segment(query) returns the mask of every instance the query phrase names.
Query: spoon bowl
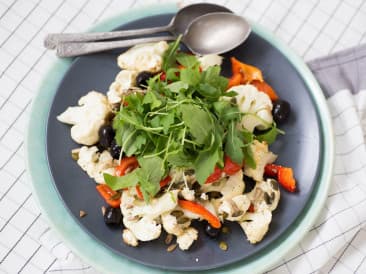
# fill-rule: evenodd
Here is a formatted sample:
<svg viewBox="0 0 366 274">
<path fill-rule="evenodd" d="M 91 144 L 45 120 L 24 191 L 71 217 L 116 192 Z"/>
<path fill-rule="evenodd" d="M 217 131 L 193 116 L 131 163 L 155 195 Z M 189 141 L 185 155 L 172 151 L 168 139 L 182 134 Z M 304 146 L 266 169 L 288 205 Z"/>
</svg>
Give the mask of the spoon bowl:
<svg viewBox="0 0 366 274">
<path fill-rule="evenodd" d="M 221 12 L 211 13 L 199 17 L 192 21 L 183 36 L 182 42 L 194 53 L 202 55 L 209 54 L 220 54 L 231 50 L 243 43 L 248 37 L 251 31 L 251 28 L 248 22 L 242 17 L 231 13 Z"/>
<path fill-rule="evenodd" d="M 232 13 L 232 11 L 223 6 L 207 3 L 198 3 L 196 4 L 188 5 L 179 10 L 177 14 L 173 17 L 170 23 L 169 22 L 170 27 L 169 31 L 173 34 L 177 36 L 185 33 L 191 23 L 197 18 L 203 15 L 211 13 Z"/>
</svg>

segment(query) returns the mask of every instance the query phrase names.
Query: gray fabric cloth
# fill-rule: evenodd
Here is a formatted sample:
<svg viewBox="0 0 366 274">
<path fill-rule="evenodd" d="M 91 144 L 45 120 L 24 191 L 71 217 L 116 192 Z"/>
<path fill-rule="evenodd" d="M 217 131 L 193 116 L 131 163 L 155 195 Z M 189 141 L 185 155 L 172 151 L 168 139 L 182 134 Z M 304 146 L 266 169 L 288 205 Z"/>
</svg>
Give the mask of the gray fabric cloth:
<svg viewBox="0 0 366 274">
<path fill-rule="evenodd" d="M 362 89 L 366 89 L 366 43 L 364 45 L 335 53 L 326 57 L 313 60 L 307 63 L 318 80 L 323 91 L 326 97 L 329 97 L 333 95 L 338 91 L 344 89 L 349 89 L 354 94 L 358 92 Z"/>
</svg>

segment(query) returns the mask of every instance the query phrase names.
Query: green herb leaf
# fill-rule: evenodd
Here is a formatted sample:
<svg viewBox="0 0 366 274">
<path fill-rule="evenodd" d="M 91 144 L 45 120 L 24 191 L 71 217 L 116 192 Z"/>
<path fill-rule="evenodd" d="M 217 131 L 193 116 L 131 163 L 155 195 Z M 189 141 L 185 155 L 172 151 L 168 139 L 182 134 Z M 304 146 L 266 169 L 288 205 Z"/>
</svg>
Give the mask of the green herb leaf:
<svg viewBox="0 0 366 274">
<path fill-rule="evenodd" d="M 221 91 L 215 87 L 207 83 L 200 83 L 198 87 L 198 93 L 205 97 L 210 99 L 213 100 L 217 100 L 221 95 Z"/>
<path fill-rule="evenodd" d="M 218 66 L 211 66 L 206 69 L 206 70 L 202 72 L 202 82 L 205 82 L 215 87 L 223 93 L 225 92 L 228 84 L 228 80 L 227 78 L 220 75 L 221 68 Z"/>
<path fill-rule="evenodd" d="M 181 52 L 176 55 L 176 59 L 178 62 L 180 64 L 186 68 L 191 68 L 198 65 L 199 63 L 199 62 L 196 56 L 194 55 L 189 54 Z"/>
<path fill-rule="evenodd" d="M 171 92 L 176 93 L 180 93 L 182 91 L 187 90 L 189 86 L 188 84 L 183 82 L 184 81 L 178 81 L 167 85 L 166 88 L 170 90 Z"/>
<path fill-rule="evenodd" d="M 256 162 L 255 162 L 252 150 L 250 146 L 247 146 L 243 148 L 244 156 L 245 165 L 251 168 L 255 169 L 256 167 Z"/>
<path fill-rule="evenodd" d="M 103 176 L 106 184 L 113 190 L 119 190 L 125 188 L 136 186 L 138 182 L 138 178 L 137 174 L 138 168 L 133 171 L 123 176 L 113 176 L 104 172 Z"/>
<path fill-rule="evenodd" d="M 243 150 L 244 144 L 242 138 L 239 138 L 243 135 L 236 128 L 236 126 L 234 122 L 232 122 L 229 127 L 226 139 L 225 148 L 225 153 L 235 162 L 239 164 L 243 163 L 244 155 Z"/>
<path fill-rule="evenodd" d="M 208 138 L 211 134 L 213 129 L 213 122 L 208 112 L 204 110 L 197 105 L 191 104 L 183 104 L 179 106 L 179 110 L 182 114 L 182 119 L 186 125 L 189 129 L 190 134 L 195 138 L 195 140 L 198 144 L 202 144 L 206 143 Z"/>
<path fill-rule="evenodd" d="M 182 36 L 183 35 L 179 35 L 179 37 L 174 42 L 170 43 L 169 42 L 169 46 L 166 52 L 164 53 L 163 58 L 163 62 L 162 67 L 163 71 L 167 71 L 170 68 L 175 66 L 176 58 L 176 53 L 179 48 L 180 43 Z"/>
<path fill-rule="evenodd" d="M 148 91 L 145 95 L 142 102 L 143 106 L 145 104 L 149 104 L 152 110 L 162 105 L 162 101 L 158 99 L 154 92 L 152 91 Z"/>
<path fill-rule="evenodd" d="M 198 67 L 194 68 L 187 68 L 180 70 L 180 80 L 185 83 L 186 83 L 191 86 L 195 86 L 199 84 L 201 80 L 201 74 Z"/>
<path fill-rule="evenodd" d="M 268 143 L 268 144 L 272 144 L 275 140 L 278 134 L 284 134 L 284 132 L 278 129 L 274 123 L 272 126 L 272 127 L 264 132 L 262 132 L 258 134 L 256 134 L 256 139 L 260 141 L 264 141 Z"/>
<path fill-rule="evenodd" d="M 163 160 L 159 157 L 153 157 L 149 158 L 139 158 L 138 161 L 141 168 L 136 172 L 139 180 L 139 184 L 142 192 L 143 192 L 145 201 L 149 201 L 151 195 L 152 198 L 160 189 L 159 184 L 165 173 L 165 170 L 163 164 Z"/>
<path fill-rule="evenodd" d="M 215 144 L 211 149 L 207 151 L 203 151 L 199 152 L 198 156 L 195 162 L 195 173 L 197 180 L 201 185 L 204 184 L 209 175 L 213 173 L 215 166 L 220 159 L 220 155 L 219 150 L 221 150 L 221 147 L 220 147 L 218 142 L 215 142 Z"/>
</svg>

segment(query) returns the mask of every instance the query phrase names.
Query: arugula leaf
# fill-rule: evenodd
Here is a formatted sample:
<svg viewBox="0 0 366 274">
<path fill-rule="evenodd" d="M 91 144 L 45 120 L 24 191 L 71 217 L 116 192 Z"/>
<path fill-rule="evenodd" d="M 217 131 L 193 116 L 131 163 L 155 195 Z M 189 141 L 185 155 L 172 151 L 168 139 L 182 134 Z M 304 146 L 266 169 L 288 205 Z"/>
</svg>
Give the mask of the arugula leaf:
<svg viewBox="0 0 366 274">
<path fill-rule="evenodd" d="M 177 81 L 167 85 L 166 88 L 173 92 L 174 93 L 179 93 L 183 90 L 187 90 L 189 86 L 188 84 L 183 82 L 184 81 Z"/>
<path fill-rule="evenodd" d="M 179 71 L 181 71 L 177 68 L 169 68 L 168 70 L 167 68 L 166 75 L 166 79 L 169 81 L 178 81 L 179 79 Z"/>
<path fill-rule="evenodd" d="M 271 128 L 270 129 L 265 131 L 258 134 L 256 134 L 256 139 L 260 141 L 264 141 L 268 143 L 268 144 L 272 144 L 275 140 L 278 134 L 284 134 L 284 132 L 278 129 L 275 124 L 272 124 Z"/>
<path fill-rule="evenodd" d="M 256 162 L 255 162 L 252 150 L 250 146 L 247 146 L 243 148 L 244 157 L 245 165 L 251 168 L 255 169 L 256 167 Z"/>
<path fill-rule="evenodd" d="M 148 91 L 145 95 L 142 102 L 143 106 L 145 104 L 149 104 L 152 110 L 162 105 L 162 101 L 158 99 L 154 92 L 152 91 Z"/>
<path fill-rule="evenodd" d="M 106 184 L 113 190 L 119 190 L 124 188 L 136 186 L 139 180 L 137 174 L 138 168 L 133 171 L 123 176 L 113 176 L 107 173 L 104 173 L 103 176 Z"/>
<path fill-rule="evenodd" d="M 197 180 L 201 185 L 204 184 L 209 175 L 214 171 L 215 166 L 220 160 L 220 156 L 221 156 L 219 152 L 222 149 L 218 140 L 215 140 L 215 142 L 211 149 L 204 151 L 199 152 L 198 156 L 194 164 L 195 168 L 195 173 Z"/>
<path fill-rule="evenodd" d="M 192 154 L 188 155 L 183 152 L 183 150 L 181 150 L 173 154 L 169 154 L 167 158 L 168 163 L 176 167 L 181 167 L 192 168 L 194 165 L 195 158 L 194 157 Z"/>
<path fill-rule="evenodd" d="M 191 68 L 198 65 L 199 63 L 199 62 L 196 56 L 189 54 L 181 52 L 176 55 L 176 59 L 178 62 L 180 64 L 186 68 Z"/>
<path fill-rule="evenodd" d="M 163 165 L 163 161 L 160 157 L 156 157 L 146 158 L 141 157 L 138 160 L 140 167 L 136 172 L 139 180 L 139 184 L 144 195 L 145 192 L 144 198 L 148 201 L 150 196 L 154 196 L 160 189 L 160 185 L 159 184 L 165 173 L 165 170 Z"/>
<path fill-rule="evenodd" d="M 179 48 L 180 43 L 182 36 L 183 35 L 179 35 L 177 39 L 173 42 L 168 44 L 170 45 L 169 46 L 166 52 L 164 53 L 163 58 L 162 70 L 165 71 L 167 71 L 170 67 L 174 67 L 175 66 L 176 58 L 176 53 Z"/>
<path fill-rule="evenodd" d="M 160 123 L 163 127 L 164 128 L 163 130 L 164 134 L 168 134 L 170 126 L 174 124 L 175 118 L 175 112 L 169 112 L 168 114 L 161 117 L 160 119 Z"/>
<path fill-rule="evenodd" d="M 231 91 L 225 92 L 221 95 L 223 96 L 228 97 L 234 97 L 238 95 L 238 93 L 232 90 Z"/>
<path fill-rule="evenodd" d="M 136 154 L 141 151 L 144 145 L 146 144 L 147 140 L 146 136 L 143 132 L 139 131 L 138 131 L 130 138 L 130 142 L 125 146 L 124 151 L 127 156 L 131 156 Z"/>
<path fill-rule="evenodd" d="M 226 91 L 228 83 L 228 79 L 227 78 L 220 75 L 221 68 L 218 66 L 211 66 L 206 69 L 206 70 L 202 72 L 202 82 L 205 82 L 215 87 L 221 91 L 221 93 L 224 93 Z"/>
<path fill-rule="evenodd" d="M 229 127 L 226 139 L 225 148 L 225 152 L 234 162 L 242 164 L 244 157 L 243 149 L 244 145 L 243 141 L 240 137 L 242 134 L 237 130 L 234 122 L 232 122 Z"/>
<path fill-rule="evenodd" d="M 180 70 L 180 80 L 185 83 L 186 83 L 191 86 L 195 86 L 199 84 L 201 80 L 201 74 L 198 67 L 194 67 L 196 68 L 187 68 Z"/>
<path fill-rule="evenodd" d="M 221 96 L 221 91 L 215 87 L 207 83 L 201 83 L 200 85 L 199 83 L 198 90 L 197 88 L 198 93 L 205 97 L 209 99 L 216 100 Z"/>
<path fill-rule="evenodd" d="M 195 138 L 195 140 L 198 144 L 202 144 L 206 143 L 208 138 L 213 130 L 213 122 L 208 112 L 204 110 L 197 105 L 191 104 L 183 104 L 179 106 L 179 110 L 182 114 L 182 119 L 184 123 L 189 129 L 190 134 Z"/>
</svg>

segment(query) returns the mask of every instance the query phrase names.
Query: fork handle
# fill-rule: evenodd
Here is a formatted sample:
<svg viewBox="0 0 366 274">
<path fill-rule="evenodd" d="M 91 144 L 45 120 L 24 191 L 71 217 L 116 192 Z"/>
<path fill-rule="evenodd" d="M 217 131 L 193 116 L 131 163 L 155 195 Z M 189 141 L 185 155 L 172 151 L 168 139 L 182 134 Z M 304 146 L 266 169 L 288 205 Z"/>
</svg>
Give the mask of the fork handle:
<svg viewBox="0 0 366 274">
<path fill-rule="evenodd" d="M 99 52 L 115 49 L 133 46 L 137 44 L 153 42 L 174 40 L 177 38 L 173 36 L 160 36 L 158 37 L 139 38 L 119 41 L 99 42 L 90 42 L 62 43 L 58 44 L 56 48 L 56 55 L 60 57 L 72 57 L 94 53 Z"/>
<path fill-rule="evenodd" d="M 48 49 L 55 49 L 59 43 L 74 42 L 81 42 L 96 41 L 112 39 L 119 38 L 123 38 L 131 36 L 136 36 L 169 31 L 171 30 L 172 26 L 170 23 L 169 25 L 157 27 L 137 29 L 133 30 L 128 30 L 105 32 L 78 33 L 52 33 L 47 35 L 44 40 L 44 46 Z"/>
</svg>

